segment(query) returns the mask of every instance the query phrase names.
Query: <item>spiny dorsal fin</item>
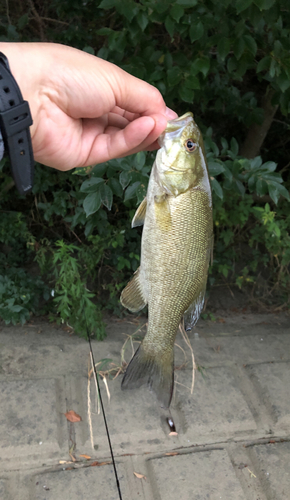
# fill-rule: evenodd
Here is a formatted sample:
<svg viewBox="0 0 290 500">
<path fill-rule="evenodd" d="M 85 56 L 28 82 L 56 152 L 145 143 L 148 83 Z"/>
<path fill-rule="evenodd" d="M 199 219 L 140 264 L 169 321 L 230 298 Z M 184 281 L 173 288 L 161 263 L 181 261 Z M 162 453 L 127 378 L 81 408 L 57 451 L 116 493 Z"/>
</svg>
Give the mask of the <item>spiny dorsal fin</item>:
<svg viewBox="0 0 290 500">
<path fill-rule="evenodd" d="M 147 198 L 145 197 L 137 209 L 137 210 L 133 218 L 131 226 L 132 228 L 143 225 L 144 223 L 146 213 L 147 203 Z"/>
<path fill-rule="evenodd" d="M 122 292 L 120 298 L 121 304 L 132 312 L 137 312 L 144 308 L 147 304 L 147 300 L 144 295 L 142 287 L 140 280 L 140 268 L 138 268 L 133 277 L 131 281 L 130 281 Z"/>
</svg>

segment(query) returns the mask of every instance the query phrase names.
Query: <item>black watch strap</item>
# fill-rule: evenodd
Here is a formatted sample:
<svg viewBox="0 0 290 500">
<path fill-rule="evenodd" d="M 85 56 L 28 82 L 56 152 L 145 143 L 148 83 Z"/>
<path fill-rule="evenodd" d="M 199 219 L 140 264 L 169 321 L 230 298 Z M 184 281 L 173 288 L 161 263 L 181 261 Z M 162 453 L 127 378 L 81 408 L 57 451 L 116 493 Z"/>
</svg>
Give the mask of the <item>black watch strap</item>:
<svg viewBox="0 0 290 500">
<path fill-rule="evenodd" d="M 33 153 L 29 128 L 32 122 L 28 101 L 24 101 L 19 87 L 10 71 L 9 63 L 5 55 L 0 52 L 0 130 L 3 138 L 5 149 L 9 154 L 14 182 L 20 194 L 27 194 L 32 188 L 33 182 L 34 164 Z"/>
</svg>

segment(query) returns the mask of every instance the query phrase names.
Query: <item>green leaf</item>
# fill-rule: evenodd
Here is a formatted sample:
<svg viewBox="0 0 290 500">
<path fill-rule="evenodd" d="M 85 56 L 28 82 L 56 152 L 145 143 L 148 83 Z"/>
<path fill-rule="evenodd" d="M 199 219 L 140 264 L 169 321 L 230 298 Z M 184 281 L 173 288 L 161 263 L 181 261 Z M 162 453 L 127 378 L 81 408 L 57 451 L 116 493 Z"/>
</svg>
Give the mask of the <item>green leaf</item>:
<svg viewBox="0 0 290 500">
<path fill-rule="evenodd" d="M 99 190 L 99 185 L 100 184 L 104 182 L 104 179 L 96 177 L 91 177 L 93 178 L 88 179 L 82 183 L 80 190 L 81 192 L 88 193 L 93 193 Z"/>
<path fill-rule="evenodd" d="M 283 93 L 290 87 L 290 81 L 285 72 L 283 71 L 276 80 L 277 83 Z"/>
<path fill-rule="evenodd" d="M 237 14 L 239 14 L 246 9 L 251 5 L 253 0 L 237 0 L 236 5 Z"/>
<path fill-rule="evenodd" d="M 128 187 L 125 192 L 124 201 L 127 201 L 131 199 L 135 196 L 136 196 L 136 192 L 139 185 L 140 185 L 140 181 L 137 181 Z"/>
<path fill-rule="evenodd" d="M 93 47 L 89 46 L 85 46 L 82 50 L 87 53 L 92 54 L 90 55 L 95 55 L 95 49 L 94 51 Z"/>
<path fill-rule="evenodd" d="M 262 11 L 263 10 L 267 10 L 271 8 L 274 4 L 276 0 L 254 0 L 254 4 Z"/>
<path fill-rule="evenodd" d="M 175 23 L 170 16 L 167 16 L 165 20 L 165 25 L 166 29 L 169 34 L 172 39 L 174 34 L 175 28 Z"/>
<path fill-rule="evenodd" d="M 95 192 L 87 195 L 83 202 L 83 207 L 85 211 L 87 217 L 92 214 L 98 211 L 101 205 L 101 197 L 99 192 Z"/>
<path fill-rule="evenodd" d="M 256 183 L 256 179 L 257 180 L 255 175 L 251 175 L 248 180 L 248 187 L 251 193 L 252 192 L 253 192 L 255 188 Z"/>
<path fill-rule="evenodd" d="M 198 24 L 191 24 L 189 32 L 191 43 L 200 39 L 202 36 L 204 32 L 204 27 L 202 23 L 200 22 L 196 23 Z"/>
<path fill-rule="evenodd" d="M 108 210 L 112 210 L 111 209 L 113 201 L 113 193 L 111 189 L 107 184 L 104 184 L 100 186 L 100 190 L 101 202 L 105 205 Z"/>
<path fill-rule="evenodd" d="M 111 160 L 109 164 L 111 166 L 113 166 L 117 168 L 118 170 L 121 169 L 125 171 L 129 171 L 132 170 L 132 165 L 128 162 L 130 161 L 126 159 L 122 159 L 120 160 Z"/>
<path fill-rule="evenodd" d="M 268 70 L 270 66 L 271 61 L 271 57 L 269 56 L 265 56 L 259 61 L 256 69 L 256 73 L 258 73 L 262 71 Z"/>
<path fill-rule="evenodd" d="M 225 171 L 225 170 L 224 166 L 220 163 L 213 161 L 209 160 L 208 163 L 209 172 L 211 176 L 216 176 Z"/>
<path fill-rule="evenodd" d="M 240 77 L 242 77 L 245 73 L 247 70 L 249 65 L 248 60 L 245 56 L 244 53 L 243 55 L 239 61 L 238 62 L 238 66 L 236 71 L 236 75 Z"/>
<path fill-rule="evenodd" d="M 233 47 L 233 51 L 235 56 L 237 60 L 239 60 L 243 53 L 245 48 L 245 42 L 243 37 L 237 37 L 235 41 Z"/>
<path fill-rule="evenodd" d="M 249 35 L 246 35 L 242 38 L 244 38 L 245 44 L 246 46 L 253 56 L 255 56 L 257 51 L 257 44 L 253 37 Z"/>
<path fill-rule="evenodd" d="M 168 84 L 173 87 L 179 83 L 182 77 L 181 71 L 179 67 L 175 66 L 174 67 L 168 70 L 167 72 Z"/>
<path fill-rule="evenodd" d="M 137 188 L 136 193 L 137 199 L 137 203 L 141 203 L 146 196 L 146 189 L 144 185 L 142 184 L 140 184 Z"/>
<path fill-rule="evenodd" d="M 27 24 L 29 20 L 29 17 L 27 13 L 25 14 L 19 18 L 17 23 L 18 29 L 22 30 Z"/>
<path fill-rule="evenodd" d="M 272 198 L 275 204 L 277 204 L 279 200 L 280 195 L 278 189 L 277 191 L 277 187 L 275 183 L 268 183 L 268 188 L 270 197 Z"/>
<path fill-rule="evenodd" d="M 227 61 L 227 69 L 229 73 L 233 73 L 237 68 L 237 62 L 235 58 L 236 57 L 230 57 Z"/>
<path fill-rule="evenodd" d="M 262 172 L 263 179 L 267 180 L 268 181 L 272 181 L 276 183 L 283 183 L 283 180 L 279 173 L 270 173 Z"/>
<path fill-rule="evenodd" d="M 96 34 L 100 35 L 101 36 L 106 36 L 111 34 L 115 32 L 111 29 L 106 27 L 104 27 L 97 30 L 96 29 Z"/>
<path fill-rule="evenodd" d="M 198 4 L 198 0 L 176 0 L 176 2 L 175 3 L 182 6 L 186 8 L 186 7 L 189 8 L 194 6 Z"/>
<path fill-rule="evenodd" d="M 202 58 L 198 58 L 192 63 L 190 67 L 190 71 L 191 75 L 195 75 L 199 72 L 203 73 L 204 77 L 206 77 L 208 72 L 210 68 L 210 61 L 208 57 L 204 57 Z"/>
<path fill-rule="evenodd" d="M 275 76 L 277 63 L 275 59 L 274 58 L 272 59 L 271 60 L 269 73 L 272 79 Z"/>
<path fill-rule="evenodd" d="M 278 40 L 275 40 L 274 45 L 274 55 L 278 58 L 280 58 L 282 56 L 283 52 L 283 47 L 282 43 Z"/>
<path fill-rule="evenodd" d="M 245 193 L 245 188 L 241 181 L 237 179 L 235 180 L 236 182 L 237 187 L 240 192 L 242 196 L 243 197 Z"/>
<path fill-rule="evenodd" d="M 113 177 L 108 181 L 108 185 L 111 189 L 113 193 L 117 196 L 121 198 L 123 197 L 123 189 L 119 181 L 114 177 Z"/>
<path fill-rule="evenodd" d="M 235 156 L 235 158 L 238 154 L 239 150 L 239 146 L 237 140 L 234 138 L 231 139 L 230 147 L 232 152 Z"/>
<path fill-rule="evenodd" d="M 119 180 L 119 181 L 123 189 L 125 189 L 127 187 L 131 180 L 131 173 L 127 171 L 123 171 L 120 173 Z"/>
<path fill-rule="evenodd" d="M 269 172 L 273 172 L 275 171 L 277 167 L 277 163 L 270 161 L 263 163 L 263 169 L 267 169 Z"/>
<path fill-rule="evenodd" d="M 115 7 L 116 1 L 117 0 L 102 0 L 98 7 L 98 8 L 105 9 L 103 10 L 109 9 Z"/>
<path fill-rule="evenodd" d="M 137 15 L 137 20 L 138 24 L 140 27 L 143 32 L 146 28 L 148 24 L 148 18 L 143 12 L 139 12 Z"/>
<path fill-rule="evenodd" d="M 102 177 L 105 173 L 107 169 L 107 163 L 99 163 L 101 164 L 97 164 L 92 168 L 91 175 L 95 177 Z"/>
<path fill-rule="evenodd" d="M 219 41 L 217 47 L 218 52 L 222 60 L 226 60 L 225 59 L 229 52 L 230 51 L 231 43 L 229 39 L 225 37 L 222 37 Z"/>
<path fill-rule="evenodd" d="M 170 14 L 173 19 L 178 23 L 180 19 L 183 15 L 184 14 L 184 10 L 183 7 L 177 4 L 174 4 L 170 10 Z"/>
<path fill-rule="evenodd" d="M 9 39 L 9 41 L 14 41 L 19 39 L 19 34 L 16 29 L 14 25 L 10 24 L 8 24 L 7 31 L 7 35 Z"/>
<path fill-rule="evenodd" d="M 178 94 L 181 100 L 188 103 L 192 104 L 194 96 L 194 90 L 187 88 L 183 83 L 180 88 L 179 86 L 178 93 Z"/>
<path fill-rule="evenodd" d="M 221 138 L 221 142 L 223 149 L 224 150 L 228 150 L 229 146 L 227 140 L 225 138 Z"/>
<path fill-rule="evenodd" d="M 139 9 L 138 8 L 133 0 L 121 0 L 123 1 L 119 1 L 115 2 L 115 5 L 117 12 L 123 16 L 131 23 L 133 18 L 134 18 L 137 13 Z"/>
<path fill-rule="evenodd" d="M 269 181 L 268 184 L 269 193 L 275 204 L 277 204 L 280 196 L 286 197 L 285 198 L 289 201 L 290 201 L 290 197 L 289 192 L 284 186 L 274 181 Z"/>
<path fill-rule="evenodd" d="M 258 179 L 258 180 L 256 183 L 256 192 L 258 196 L 263 196 L 268 193 L 268 185 L 266 181 L 262 179 Z"/>
<path fill-rule="evenodd" d="M 85 167 L 81 167 L 79 168 L 75 168 L 72 173 L 72 175 L 76 175 L 86 177 L 88 176 L 87 168 Z M 0 170 L 1 172 L 1 168 Z"/>
<path fill-rule="evenodd" d="M 223 199 L 223 191 L 221 186 L 218 181 L 214 178 L 212 179 L 211 177 L 210 182 L 211 180 L 211 185 L 212 189 L 220 199 Z"/>
<path fill-rule="evenodd" d="M 139 152 L 135 155 L 134 164 L 137 170 L 140 172 L 145 164 L 146 160 L 146 153 L 142 151 L 140 152 Z"/>
<path fill-rule="evenodd" d="M 190 75 L 185 79 L 184 84 L 184 86 L 187 88 L 195 90 L 199 90 L 200 88 L 200 84 L 199 80 L 196 76 L 192 75 Z"/>
</svg>

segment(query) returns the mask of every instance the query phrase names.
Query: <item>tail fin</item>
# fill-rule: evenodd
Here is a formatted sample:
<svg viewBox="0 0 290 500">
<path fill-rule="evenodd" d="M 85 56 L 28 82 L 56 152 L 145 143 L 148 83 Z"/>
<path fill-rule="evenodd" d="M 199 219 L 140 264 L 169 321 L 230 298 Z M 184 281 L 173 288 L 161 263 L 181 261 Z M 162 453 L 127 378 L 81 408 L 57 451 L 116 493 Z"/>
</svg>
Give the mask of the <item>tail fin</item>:
<svg viewBox="0 0 290 500">
<path fill-rule="evenodd" d="M 121 386 L 122 389 L 132 389 L 137 388 L 144 384 L 148 385 L 150 389 L 156 393 L 158 400 L 162 407 L 168 408 L 172 398 L 174 380 L 173 361 L 173 348 L 170 353 L 167 353 L 163 356 L 150 354 L 147 353 L 143 345 L 141 344 L 128 366 L 122 381 Z"/>
</svg>

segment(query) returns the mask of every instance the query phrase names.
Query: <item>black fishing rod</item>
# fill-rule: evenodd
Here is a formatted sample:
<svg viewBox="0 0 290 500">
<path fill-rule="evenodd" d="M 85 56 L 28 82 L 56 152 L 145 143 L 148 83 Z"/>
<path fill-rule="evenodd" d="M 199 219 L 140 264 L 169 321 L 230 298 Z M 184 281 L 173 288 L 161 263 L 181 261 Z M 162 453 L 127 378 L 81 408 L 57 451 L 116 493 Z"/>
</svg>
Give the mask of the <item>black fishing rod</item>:
<svg viewBox="0 0 290 500">
<path fill-rule="evenodd" d="M 87 336 L 90 348 L 91 355 L 93 364 L 93 368 L 97 382 L 98 391 L 104 420 L 110 451 L 114 470 L 117 487 L 119 495 L 119 499 L 122 500 L 122 498 L 119 480 L 115 462 L 112 446 L 108 427 L 103 404 L 100 388 L 98 376 L 95 365 L 94 357 L 89 332 L 87 329 Z"/>
</svg>

